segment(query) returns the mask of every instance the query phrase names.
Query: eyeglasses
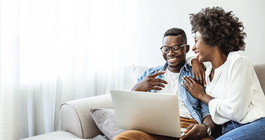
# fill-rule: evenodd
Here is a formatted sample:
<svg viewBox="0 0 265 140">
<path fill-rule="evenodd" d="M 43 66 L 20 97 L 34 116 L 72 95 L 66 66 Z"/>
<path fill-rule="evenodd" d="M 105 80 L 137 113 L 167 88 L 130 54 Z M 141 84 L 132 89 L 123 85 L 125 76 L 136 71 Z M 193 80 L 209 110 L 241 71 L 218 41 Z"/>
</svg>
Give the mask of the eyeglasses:
<svg viewBox="0 0 265 140">
<path fill-rule="evenodd" d="M 178 53 L 180 51 L 180 47 L 181 48 L 187 45 L 188 44 L 184 44 L 182 45 L 173 45 L 172 47 L 164 46 L 163 46 L 159 49 L 161 49 L 162 53 L 166 53 L 170 52 L 171 49 L 174 53 Z"/>
</svg>

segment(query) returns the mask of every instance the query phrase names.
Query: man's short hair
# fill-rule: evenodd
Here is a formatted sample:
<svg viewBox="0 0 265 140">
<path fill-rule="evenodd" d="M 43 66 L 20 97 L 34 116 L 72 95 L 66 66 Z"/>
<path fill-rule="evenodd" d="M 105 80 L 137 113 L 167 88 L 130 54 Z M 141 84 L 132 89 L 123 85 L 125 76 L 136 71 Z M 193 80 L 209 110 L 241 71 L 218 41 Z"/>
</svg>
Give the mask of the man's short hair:
<svg viewBox="0 0 265 140">
<path fill-rule="evenodd" d="M 187 44 L 187 39 L 185 31 L 179 28 L 170 28 L 172 29 L 168 29 L 164 34 L 164 37 L 163 38 L 167 36 L 176 36 L 180 35 L 182 38 L 184 43 Z"/>
</svg>

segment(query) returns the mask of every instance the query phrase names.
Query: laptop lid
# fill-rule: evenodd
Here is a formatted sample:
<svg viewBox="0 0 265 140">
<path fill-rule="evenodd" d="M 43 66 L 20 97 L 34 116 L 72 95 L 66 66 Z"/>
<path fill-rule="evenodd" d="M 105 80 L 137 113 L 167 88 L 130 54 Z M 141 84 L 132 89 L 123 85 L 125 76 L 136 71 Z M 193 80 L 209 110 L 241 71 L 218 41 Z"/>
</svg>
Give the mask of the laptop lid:
<svg viewBox="0 0 265 140">
<path fill-rule="evenodd" d="M 111 90 L 111 95 L 115 112 L 118 127 L 123 129 L 132 130 L 140 130 L 148 133 L 161 135 L 173 137 L 177 137 L 177 138 L 181 137 L 181 133 L 178 102 L 178 95 L 173 95 L 157 93 L 140 92 L 136 91 L 115 90 Z"/>
</svg>

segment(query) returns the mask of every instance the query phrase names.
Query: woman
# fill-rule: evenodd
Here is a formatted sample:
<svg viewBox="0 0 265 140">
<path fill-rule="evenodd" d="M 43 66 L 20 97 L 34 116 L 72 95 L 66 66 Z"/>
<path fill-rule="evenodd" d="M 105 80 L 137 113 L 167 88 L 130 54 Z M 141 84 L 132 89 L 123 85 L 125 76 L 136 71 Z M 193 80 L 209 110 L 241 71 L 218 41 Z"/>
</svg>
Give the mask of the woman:
<svg viewBox="0 0 265 140">
<path fill-rule="evenodd" d="M 191 20 L 192 30 L 195 35 L 195 44 L 192 49 L 200 62 L 211 62 L 211 66 L 208 67 L 205 73 L 206 87 L 206 95 L 202 85 L 198 84 L 195 80 L 190 77 L 183 77 L 183 81 L 182 85 L 196 98 L 199 99 L 209 106 L 210 113 L 213 121 L 217 124 L 222 126 L 222 136 L 217 139 L 238 139 L 242 140 L 259 139 L 265 139 L 265 110 L 263 109 L 265 105 L 265 97 L 253 67 L 249 59 L 243 51 L 245 47 L 244 39 L 246 35 L 243 31 L 244 27 L 237 17 L 234 16 L 231 11 L 226 13 L 221 7 L 214 7 L 212 8 L 206 8 L 195 14 L 191 14 Z"/>
</svg>

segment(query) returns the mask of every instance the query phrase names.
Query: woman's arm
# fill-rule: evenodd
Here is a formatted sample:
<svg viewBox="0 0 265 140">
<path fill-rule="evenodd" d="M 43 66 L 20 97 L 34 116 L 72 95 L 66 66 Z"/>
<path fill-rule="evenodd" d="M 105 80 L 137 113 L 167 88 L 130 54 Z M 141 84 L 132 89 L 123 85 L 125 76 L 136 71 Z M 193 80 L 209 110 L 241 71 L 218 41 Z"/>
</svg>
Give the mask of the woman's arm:
<svg viewBox="0 0 265 140">
<path fill-rule="evenodd" d="M 183 78 L 182 76 L 182 78 L 185 83 L 186 84 L 182 83 L 182 84 L 189 92 L 189 94 L 190 92 L 192 96 L 202 101 L 203 101 L 207 106 L 209 102 L 213 99 L 214 99 L 214 98 L 206 94 L 204 90 L 202 85 L 198 84 L 193 78 L 184 76 Z"/>
<path fill-rule="evenodd" d="M 205 71 L 210 65 L 211 67 L 211 63 L 207 62 L 200 63 L 197 58 L 196 56 L 191 56 L 187 58 L 186 61 L 189 66 L 192 66 L 192 71 L 194 79 L 196 79 L 197 82 L 204 86 L 205 86 Z"/>
<path fill-rule="evenodd" d="M 251 96 L 253 92 L 253 88 L 252 87 L 254 82 L 253 79 L 253 74 L 255 74 L 253 67 L 249 59 L 245 57 L 241 57 L 235 61 L 231 69 L 231 73 L 229 73 L 230 77 L 228 77 L 227 81 L 223 81 L 225 82 L 229 82 L 228 85 L 229 85 L 227 89 L 220 90 L 218 94 L 225 94 L 226 96 L 225 98 L 215 99 L 210 101 L 209 104 L 209 109 L 213 119 L 217 124 L 222 123 L 228 120 L 231 120 L 239 122 L 245 117 L 251 104 Z"/>
<path fill-rule="evenodd" d="M 216 124 L 220 124 L 227 121 L 232 120 L 239 122 L 244 118 L 247 113 L 248 107 L 250 106 L 252 89 L 253 82 L 253 78 L 254 70 L 252 65 L 248 58 L 241 57 L 235 61 L 231 69 L 231 73 L 225 75 L 228 75 L 227 80 L 222 82 L 228 82 L 228 88 L 220 89 L 218 95 L 224 94 L 226 97 L 222 98 L 215 99 L 208 95 L 204 92 L 202 87 L 196 81 L 189 77 L 183 77 L 185 84 L 183 82 L 182 84 L 194 97 L 201 100 L 209 106 L 210 113 L 213 119 Z"/>
</svg>

